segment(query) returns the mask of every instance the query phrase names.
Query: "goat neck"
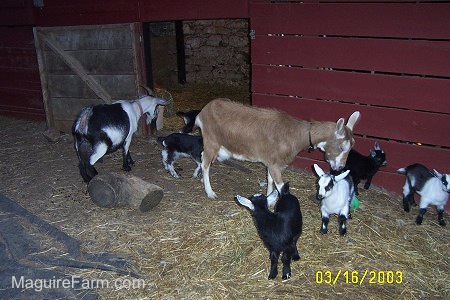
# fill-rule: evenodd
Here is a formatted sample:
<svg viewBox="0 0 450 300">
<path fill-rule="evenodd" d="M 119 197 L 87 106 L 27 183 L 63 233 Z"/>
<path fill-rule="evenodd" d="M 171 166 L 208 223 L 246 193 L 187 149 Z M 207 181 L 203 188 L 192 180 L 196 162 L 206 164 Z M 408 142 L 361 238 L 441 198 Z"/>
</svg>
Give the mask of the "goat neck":
<svg viewBox="0 0 450 300">
<path fill-rule="evenodd" d="M 140 99 L 138 99 L 137 101 L 136 99 L 137 106 L 138 104 L 139 112 L 138 117 L 140 118 L 144 113 Z"/>
</svg>

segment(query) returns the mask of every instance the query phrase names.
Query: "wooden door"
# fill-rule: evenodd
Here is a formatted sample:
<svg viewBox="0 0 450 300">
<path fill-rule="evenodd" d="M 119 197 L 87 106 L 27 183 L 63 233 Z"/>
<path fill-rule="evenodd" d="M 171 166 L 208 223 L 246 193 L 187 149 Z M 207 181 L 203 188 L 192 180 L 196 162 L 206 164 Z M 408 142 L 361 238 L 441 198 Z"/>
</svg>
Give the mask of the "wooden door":
<svg viewBox="0 0 450 300">
<path fill-rule="evenodd" d="M 48 126 L 64 132 L 70 132 L 73 121 L 82 107 L 124 99 L 132 99 L 138 97 L 139 85 L 142 81 L 143 68 L 140 41 L 141 26 L 138 22 L 130 24 L 53 27 L 49 28 L 41 27 L 34 28 L 34 33 L 39 66 L 45 110 Z"/>
</svg>

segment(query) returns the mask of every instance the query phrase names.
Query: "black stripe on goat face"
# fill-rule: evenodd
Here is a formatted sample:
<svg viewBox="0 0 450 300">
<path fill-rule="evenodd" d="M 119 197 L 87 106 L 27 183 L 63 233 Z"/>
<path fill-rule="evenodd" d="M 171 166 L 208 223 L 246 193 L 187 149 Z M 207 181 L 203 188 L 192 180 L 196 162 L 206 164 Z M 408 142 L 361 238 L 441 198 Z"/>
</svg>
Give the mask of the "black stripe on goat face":
<svg viewBox="0 0 450 300">
<path fill-rule="evenodd" d="M 444 186 L 444 190 L 449 193 L 450 193 L 450 183 L 449 179 L 450 175 L 446 174 L 443 174 L 441 178 L 441 182 L 442 182 Z"/>
<path fill-rule="evenodd" d="M 321 178 L 320 176 L 318 183 L 317 200 L 321 201 L 323 199 L 331 192 L 334 186 L 334 178 L 331 176 L 322 176 Z"/>
</svg>

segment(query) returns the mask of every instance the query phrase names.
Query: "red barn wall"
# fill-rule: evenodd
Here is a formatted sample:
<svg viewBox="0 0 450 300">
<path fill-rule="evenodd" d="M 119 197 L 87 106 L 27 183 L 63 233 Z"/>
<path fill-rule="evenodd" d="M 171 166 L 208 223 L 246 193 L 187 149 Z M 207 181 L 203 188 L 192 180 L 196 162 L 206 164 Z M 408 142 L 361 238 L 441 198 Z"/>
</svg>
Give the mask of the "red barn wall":
<svg viewBox="0 0 450 300">
<path fill-rule="evenodd" d="M 388 164 L 374 179 L 374 184 L 400 194 L 405 178 L 395 173 L 397 169 L 413 163 L 419 162 L 443 172 L 450 172 L 450 141 L 447 137 L 450 130 L 450 20 L 450 3 L 429 3 L 425 1 L 413 3 L 366 3 L 335 1 L 306 1 L 302 3 L 287 3 L 283 1 L 251 1 L 250 12 L 250 28 L 255 31 L 255 39 L 251 41 L 253 105 L 278 108 L 303 119 L 336 120 L 340 117 L 347 118 L 353 111 L 360 110 L 363 119 L 355 126 L 356 140 L 355 149 L 366 155 L 376 140 L 387 153 Z M 301 153 L 293 166 L 310 171 L 314 162 L 324 160 L 321 153 Z"/>
</svg>

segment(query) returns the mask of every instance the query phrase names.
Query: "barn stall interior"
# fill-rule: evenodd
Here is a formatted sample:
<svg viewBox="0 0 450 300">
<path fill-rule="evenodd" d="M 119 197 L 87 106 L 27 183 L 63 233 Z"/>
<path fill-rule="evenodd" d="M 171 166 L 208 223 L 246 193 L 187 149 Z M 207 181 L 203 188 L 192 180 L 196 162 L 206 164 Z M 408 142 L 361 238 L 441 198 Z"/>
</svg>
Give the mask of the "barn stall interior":
<svg viewBox="0 0 450 300">
<path fill-rule="evenodd" d="M 212 8 L 201 1 L 195 1 L 199 8 L 194 14 L 177 1 L 173 5 L 143 1 L 110 2 L 109 12 L 98 18 L 105 5 L 81 7 L 73 10 L 92 9 L 88 18 L 61 17 L 55 13 L 69 2 L 44 1 L 44 8 L 35 8 L 32 1 L 20 1 L 8 3 L 10 8 L 29 12 L 20 19 L 1 18 L 9 25 L 1 27 L 4 61 L 1 94 L 2 114 L 41 122 L 2 117 L 2 194 L 79 242 L 81 255 L 74 258 L 86 262 L 88 255 L 105 252 L 126 258 L 128 274 L 89 268 L 60 267 L 30 259 L 38 253 L 55 259 L 73 254 L 65 244 L 35 227 L 22 217 L 14 216 L 19 225 L 41 241 L 38 247 L 20 259 L 24 267 L 55 268 L 65 274 L 95 280 L 103 279 L 126 284 L 105 288 L 91 288 L 88 292 L 103 298 L 232 298 L 245 296 L 257 298 L 333 298 L 338 297 L 379 299 L 406 298 L 410 299 L 445 298 L 449 296 L 448 228 L 437 225 L 436 212 L 430 208 L 421 227 L 414 224 L 416 207 L 409 214 L 402 211 L 400 194 L 404 179 L 394 170 L 413 162 L 421 162 L 448 174 L 449 148 L 441 134 L 449 129 L 448 102 L 445 97 L 449 91 L 448 43 L 448 3 L 375 3 L 291 3 L 255 1 L 240 5 L 237 13 L 219 6 Z M 323 159 L 322 153 L 302 154 L 294 164 L 296 171 L 288 170 L 282 176 L 291 183 L 291 191 L 299 198 L 304 218 L 303 233 L 298 244 L 301 260 L 293 264 L 293 277 L 286 281 L 268 281 L 269 259 L 247 212 L 232 200 L 236 194 L 250 195 L 264 190 L 265 169 L 258 164 L 242 163 L 239 169 L 221 164 L 213 165 L 211 178 L 220 196 L 219 201 L 207 200 L 200 180 L 189 178 L 195 164 L 190 160 L 180 160 L 178 167 L 184 179 L 176 179 L 167 174 L 161 163 L 160 146 L 143 135 L 133 138 L 131 150 L 137 160 L 132 174 L 164 188 L 164 198 L 157 207 L 145 214 L 132 209 L 109 209 L 97 207 L 91 200 L 77 170 L 77 161 L 70 134 L 63 134 L 54 144 L 41 137 L 47 127 L 38 62 L 34 47 L 33 27 L 76 26 L 91 26 L 101 22 L 113 27 L 120 23 L 199 19 L 225 19 L 229 18 L 248 19 L 251 31 L 251 100 L 253 105 L 277 107 L 303 119 L 330 120 L 348 116 L 356 109 L 362 111 L 362 120 L 355 127 L 356 149 L 366 154 L 376 140 L 388 154 L 388 165 L 374 178 L 374 184 L 396 194 L 386 193 L 377 189 L 361 190 L 361 207 L 354 212 L 346 237 L 339 237 L 337 228 L 330 220 L 330 232 L 326 235 L 320 234 L 320 213 L 318 203 L 313 200 L 316 192 L 315 179 L 310 170 L 312 163 Z M 176 107 L 185 110 L 197 107 L 216 97 L 228 97 L 236 101 L 249 102 L 248 93 L 232 86 L 214 89 L 209 85 L 192 85 L 187 71 L 187 84 L 164 88 L 171 92 Z M 3 279 L 2 286 L 9 292 L 46 298 L 55 288 L 37 292 L 32 288 L 11 288 L 10 278 Z M 100 173 L 120 170 L 121 154 L 113 153 L 97 166 Z M 183 124 L 178 117 L 168 118 L 161 136 L 180 129 Z M 133 281 L 133 273 L 139 274 L 141 281 Z M 140 14 L 134 12 L 138 7 L 147 10 Z M 18 258 L 13 255 L 8 260 L 17 263 Z M 73 292 L 79 297 L 86 289 Z M 3 209 L 5 218 L 13 217 Z"/>
</svg>

